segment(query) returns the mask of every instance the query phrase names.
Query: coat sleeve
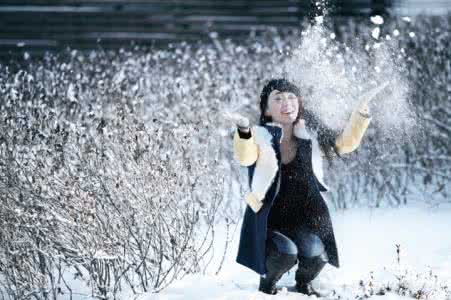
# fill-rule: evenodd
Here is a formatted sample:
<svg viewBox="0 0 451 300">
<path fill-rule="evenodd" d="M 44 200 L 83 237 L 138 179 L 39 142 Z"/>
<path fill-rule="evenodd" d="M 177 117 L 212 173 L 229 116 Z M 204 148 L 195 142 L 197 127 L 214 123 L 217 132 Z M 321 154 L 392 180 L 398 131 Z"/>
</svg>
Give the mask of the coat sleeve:
<svg viewBox="0 0 451 300">
<path fill-rule="evenodd" d="M 238 161 L 242 166 L 250 166 L 255 163 L 258 157 L 258 146 L 255 142 L 253 128 L 250 128 L 250 132 L 248 134 L 239 132 L 238 128 L 235 132 L 233 140 L 233 147 L 234 159 Z"/>
<path fill-rule="evenodd" d="M 354 110 L 351 115 L 350 119 L 344 129 L 342 133 L 338 135 L 335 141 L 335 147 L 339 154 L 349 153 L 357 149 L 360 144 L 364 134 L 370 123 L 371 117 L 362 115 L 358 110 Z"/>
</svg>

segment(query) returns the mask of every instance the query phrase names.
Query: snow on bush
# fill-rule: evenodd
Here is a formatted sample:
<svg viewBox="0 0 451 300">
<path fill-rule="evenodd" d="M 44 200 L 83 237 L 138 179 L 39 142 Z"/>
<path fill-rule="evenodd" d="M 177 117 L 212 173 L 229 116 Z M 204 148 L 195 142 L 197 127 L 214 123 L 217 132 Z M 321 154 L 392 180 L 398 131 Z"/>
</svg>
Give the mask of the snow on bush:
<svg viewBox="0 0 451 300">
<path fill-rule="evenodd" d="M 400 264 L 395 266 L 385 266 L 383 272 L 370 272 L 367 278 L 362 279 L 357 286 L 346 286 L 333 290 L 328 298 L 331 299 L 367 299 L 372 297 L 393 294 L 412 299 L 451 299 L 451 289 L 449 280 L 445 280 L 436 275 L 432 270 L 421 272 L 412 269 L 404 265 Z"/>
<path fill-rule="evenodd" d="M 69 62 L 45 61 L 31 71 L 23 71 L 3 78 L 5 101 L 2 106 L 1 143 L 1 188 L 2 192 L 0 264 L 2 291 L 16 298 L 55 298 L 62 294 L 73 294 L 71 284 L 78 279 L 92 288 L 92 296 L 108 299 L 124 288 L 135 292 L 158 291 L 185 274 L 199 272 L 208 264 L 208 253 L 213 241 L 213 228 L 218 208 L 223 196 L 223 167 L 220 163 L 219 140 L 206 134 L 204 120 L 188 123 L 179 118 L 180 125 L 155 118 L 145 123 L 142 114 L 142 102 L 133 87 L 121 94 L 121 87 L 113 84 L 105 75 L 110 71 L 103 62 L 84 64 L 78 59 L 96 59 L 73 55 L 74 60 Z M 95 75 L 99 67 L 106 71 Z"/>
<path fill-rule="evenodd" d="M 421 190 L 432 199 L 446 199 L 450 177 L 450 154 L 449 142 L 451 103 L 450 98 L 449 17 L 420 17 L 408 23 L 389 19 L 380 24 L 379 42 L 371 38 L 372 23 L 368 20 L 336 20 L 311 42 L 311 46 L 319 45 L 327 38 L 335 41 L 331 69 L 339 74 L 336 67 L 347 66 L 353 75 L 331 76 L 323 80 L 305 82 L 289 69 L 303 53 L 296 52 L 302 39 L 300 32 L 269 30 L 261 35 L 251 34 L 247 40 L 236 41 L 212 35 L 212 43 L 202 45 L 176 44 L 163 50 L 140 48 L 130 51 L 93 51 L 85 53 L 73 50 L 38 58 L 26 56 L 24 61 L 0 66 L 0 204 L 0 283 L 2 296 L 14 298 L 52 298 L 79 293 L 77 287 L 84 286 L 83 292 L 102 299 L 115 297 L 122 289 L 134 292 L 158 291 L 185 274 L 202 271 L 210 262 L 215 220 L 219 217 L 235 223 L 245 205 L 236 199 L 236 192 L 242 194 L 248 174 L 232 160 L 231 139 L 234 128 L 221 119 L 220 113 L 225 110 L 239 110 L 257 123 L 259 94 L 265 81 L 270 78 L 289 74 L 301 85 L 305 83 L 313 87 L 312 100 L 336 94 L 344 99 L 358 95 L 359 86 L 352 87 L 352 93 L 339 93 L 337 88 L 345 86 L 364 69 L 369 83 L 376 84 L 382 76 L 406 76 L 406 82 L 393 88 L 385 97 L 402 100 L 412 115 L 386 118 L 390 111 L 403 112 L 403 106 L 390 106 L 390 101 L 381 106 L 379 116 L 376 107 L 374 121 L 360 150 L 331 166 L 344 170 L 329 178 L 336 190 L 332 200 L 337 208 L 361 204 L 358 195 L 364 192 L 373 195 L 374 201 L 363 205 L 391 205 L 406 202 L 411 192 Z M 335 126 L 347 116 L 355 98 L 345 105 Z M 380 40 L 394 31 L 394 44 L 380 45 Z M 403 64 L 391 73 L 381 72 L 385 63 L 394 68 L 398 62 Z M 323 86 L 336 78 L 337 85 L 327 92 Z M 325 121 L 332 120 L 325 104 Z M 385 50 L 375 66 L 372 60 Z M 304 71 L 308 74 L 308 65 L 303 65 Z M 328 51 L 320 47 L 315 51 Z"/>
</svg>

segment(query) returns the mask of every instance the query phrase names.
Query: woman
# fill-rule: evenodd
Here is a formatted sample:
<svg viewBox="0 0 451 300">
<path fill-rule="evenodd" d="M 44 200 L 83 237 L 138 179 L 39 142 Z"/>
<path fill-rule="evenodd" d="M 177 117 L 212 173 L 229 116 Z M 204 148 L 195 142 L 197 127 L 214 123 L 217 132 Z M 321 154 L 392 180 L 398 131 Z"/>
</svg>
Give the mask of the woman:
<svg viewBox="0 0 451 300">
<path fill-rule="evenodd" d="M 226 117 L 234 121 L 238 128 L 234 136 L 234 158 L 243 166 L 248 168 L 250 192 L 244 196 L 247 204 L 242 226 L 238 253 L 236 261 L 260 274 L 259 291 L 270 294 L 277 294 L 276 282 L 297 263 L 295 290 L 300 293 L 321 295 L 311 287 L 310 283 L 320 272 L 326 263 L 339 267 L 338 254 L 329 211 L 321 193 L 327 191 L 327 187 L 322 181 L 322 157 L 330 159 L 334 156 L 351 152 L 358 147 L 370 121 L 368 106 L 368 100 L 363 101 L 352 113 L 349 122 L 341 133 L 332 130 L 325 125 L 309 111 L 304 109 L 300 91 L 295 85 L 285 79 L 273 79 L 264 86 L 260 98 L 260 125 L 250 128 L 248 119 L 237 114 L 226 114 Z"/>
</svg>

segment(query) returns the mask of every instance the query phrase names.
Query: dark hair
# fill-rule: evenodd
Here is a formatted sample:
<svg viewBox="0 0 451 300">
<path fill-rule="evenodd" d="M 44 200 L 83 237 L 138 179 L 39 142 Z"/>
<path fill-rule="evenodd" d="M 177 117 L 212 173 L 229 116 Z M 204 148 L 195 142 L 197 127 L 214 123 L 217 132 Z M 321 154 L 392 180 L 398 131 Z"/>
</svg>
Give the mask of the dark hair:
<svg viewBox="0 0 451 300">
<path fill-rule="evenodd" d="M 272 121 L 271 117 L 265 115 L 265 111 L 268 105 L 268 99 L 269 95 L 274 89 L 283 92 L 290 92 L 296 95 L 299 101 L 299 108 L 298 115 L 294 123 L 301 118 L 305 118 L 306 127 L 317 132 L 317 136 L 320 147 L 325 154 L 328 160 L 332 159 L 334 153 L 341 157 L 335 148 L 335 140 L 338 135 L 338 132 L 332 129 L 325 124 L 309 110 L 305 109 L 301 97 L 301 91 L 296 85 L 283 78 L 276 79 L 272 79 L 265 84 L 260 95 L 260 107 L 261 113 L 259 121 L 261 126 Z"/>
<path fill-rule="evenodd" d="M 265 116 L 265 111 L 268 105 L 268 98 L 270 94 L 273 90 L 277 90 L 281 92 L 290 92 L 294 94 L 298 97 L 299 105 L 299 109 L 297 117 L 295 122 L 302 117 L 303 113 L 303 104 L 301 100 L 301 93 L 298 87 L 284 78 L 277 79 L 273 79 L 266 83 L 266 85 L 264 86 L 260 95 L 260 108 L 261 112 L 260 119 L 260 125 L 263 125 L 268 122 L 272 121 L 272 117 Z"/>
</svg>

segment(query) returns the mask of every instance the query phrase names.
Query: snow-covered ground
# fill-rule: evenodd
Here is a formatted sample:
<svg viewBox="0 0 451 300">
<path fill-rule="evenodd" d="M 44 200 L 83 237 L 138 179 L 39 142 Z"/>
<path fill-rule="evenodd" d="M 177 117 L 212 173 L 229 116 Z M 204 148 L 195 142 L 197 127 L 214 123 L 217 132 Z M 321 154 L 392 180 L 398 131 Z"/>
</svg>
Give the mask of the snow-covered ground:
<svg viewBox="0 0 451 300">
<path fill-rule="evenodd" d="M 451 207 L 430 208 L 415 205 L 409 207 L 378 209 L 355 209 L 332 213 L 341 266 L 339 270 L 328 264 L 314 282 L 314 286 L 318 289 L 329 292 L 328 299 L 358 299 L 365 298 L 365 294 L 374 299 L 413 299 L 409 294 L 416 293 L 416 298 L 429 299 L 451 299 Z M 231 240 L 232 246 L 227 256 L 223 267 L 218 275 L 213 275 L 218 263 L 212 263 L 210 273 L 206 275 L 191 275 L 175 282 L 161 293 L 141 295 L 138 300 L 164 300 L 195 299 L 224 300 L 247 299 L 251 300 L 266 299 L 308 299 L 308 296 L 287 291 L 283 286 L 291 286 L 295 284 L 294 278 L 295 266 L 277 284 L 283 289 L 275 296 L 263 294 L 257 290 L 259 278 L 257 274 L 235 262 L 238 245 L 240 224 L 239 224 Z M 381 288 L 385 290 L 385 295 L 373 295 Z M 218 244 L 215 253 L 220 253 L 222 245 Z M 400 250 L 398 264 L 397 243 Z M 404 290 L 407 296 L 400 296 Z M 218 225 L 220 231 L 225 229 Z M 218 262 L 221 255 L 217 255 Z"/>
</svg>

